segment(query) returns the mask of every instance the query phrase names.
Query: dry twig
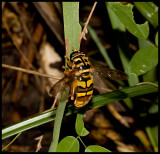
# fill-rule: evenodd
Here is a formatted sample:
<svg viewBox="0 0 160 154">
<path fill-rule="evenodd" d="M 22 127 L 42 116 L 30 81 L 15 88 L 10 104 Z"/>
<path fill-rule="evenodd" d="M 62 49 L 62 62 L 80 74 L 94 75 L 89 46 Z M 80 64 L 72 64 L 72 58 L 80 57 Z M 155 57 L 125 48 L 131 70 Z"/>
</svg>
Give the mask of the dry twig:
<svg viewBox="0 0 160 154">
<path fill-rule="evenodd" d="M 147 84 L 150 84 L 155 86 L 158 87 L 158 85 L 151 82 L 141 82 L 135 85 Z"/>
<path fill-rule="evenodd" d="M 17 67 L 4 64 L 2 64 L 2 67 L 11 69 L 23 72 L 36 75 L 44 77 L 51 78 L 55 79 L 60 80 L 61 78 L 50 75 L 45 74 L 34 71 L 29 70 Z"/>
<path fill-rule="evenodd" d="M 87 26 L 89 22 L 94 10 L 96 6 L 97 2 L 95 2 L 89 15 L 84 27 L 79 39 L 80 44 L 82 39 L 82 38 L 85 34 L 87 30 Z"/>
<path fill-rule="evenodd" d="M 37 153 L 41 148 L 42 147 L 41 144 L 43 137 L 43 135 L 40 136 L 34 139 L 37 140 L 38 140 L 36 151 Z"/>
</svg>

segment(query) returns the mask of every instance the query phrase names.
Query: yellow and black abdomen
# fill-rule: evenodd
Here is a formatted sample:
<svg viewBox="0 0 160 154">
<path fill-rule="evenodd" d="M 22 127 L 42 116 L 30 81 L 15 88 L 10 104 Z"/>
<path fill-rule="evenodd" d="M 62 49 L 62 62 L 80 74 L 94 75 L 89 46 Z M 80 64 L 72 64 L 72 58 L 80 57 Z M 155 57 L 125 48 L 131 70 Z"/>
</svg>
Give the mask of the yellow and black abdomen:
<svg viewBox="0 0 160 154">
<path fill-rule="evenodd" d="M 90 73 L 89 77 L 85 78 L 81 75 L 78 77 L 76 78 L 78 78 L 77 83 L 77 87 L 76 98 L 74 102 L 74 105 L 77 107 L 81 107 L 87 104 L 91 98 L 93 93 L 93 78 L 91 74 Z"/>
<path fill-rule="evenodd" d="M 76 76 L 75 80 L 76 84 L 76 95 L 74 103 L 75 106 L 79 108 L 84 106 L 88 103 L 92 96 L 93 92 L 93 80 L 92 71 L 90 67 L 90 64 L 87 57 L 85 57 L 85 54 L 77 50 L 73 52 L 70 57 L 72 63 L 74 63 L 74 65 L 72 69 L 75 69 L 76 71 L 75 76 Z"/>
</svg>

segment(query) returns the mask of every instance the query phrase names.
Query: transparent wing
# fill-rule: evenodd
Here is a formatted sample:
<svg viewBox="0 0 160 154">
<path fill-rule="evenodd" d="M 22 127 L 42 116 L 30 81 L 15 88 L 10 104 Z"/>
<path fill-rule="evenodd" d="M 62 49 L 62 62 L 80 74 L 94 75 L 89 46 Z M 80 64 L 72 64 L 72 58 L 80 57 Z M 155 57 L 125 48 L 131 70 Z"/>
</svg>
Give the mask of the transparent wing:
<svg viewBox="0 0 160 154">
<path fill-rule="evenodd" d="M 98 74 L 104 78 L 109 78 L 113 80 L 124 80 L 128 79 L 128 75 L 125 73 L 121 71 L 115 69 L 111 69 L 107 66 L 101 66 L 103 67 L 96 66 L 92 66 L 93 70 Z"/>
</svg>

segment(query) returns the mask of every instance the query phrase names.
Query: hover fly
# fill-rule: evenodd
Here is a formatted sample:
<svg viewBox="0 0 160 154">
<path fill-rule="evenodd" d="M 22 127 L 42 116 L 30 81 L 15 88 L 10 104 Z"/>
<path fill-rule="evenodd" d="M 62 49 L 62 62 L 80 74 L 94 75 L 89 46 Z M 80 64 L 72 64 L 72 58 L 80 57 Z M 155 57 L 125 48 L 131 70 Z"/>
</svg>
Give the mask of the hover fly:
<svg viewBox="0 0 160 154">
<path fill-rule="evenodd" d="M 74 103 L 75 107 L 80 108 L 86 105 L 90 100 L 92 96 L 93 92 L 93 77 L 92 73 L 94 69 L 97 73 L 105 78 L 109 78 L 113 80 L 124 80 L 128 78 L 128 75 L 121 71 L 113 69 L 111 69 L 105 66 L 104 67 L 92 66 L 91 66 L 87 56 L 86 58 L 84 52 L 74 49 L 70 56 L 70 61 L 66 56 L 67 64 L 70 69 L 66 68 L 68 67 L 64 67 L 65 69 L 64 74 L 65 72 L 65 77 L 60 80 L 52 86 L 49 93 L 52 95 L 55 95 L 56 93 L 65 91 L 67 87 L 70 87 L 70 91 L 69 98 L 74 101 Z"/>
</svg>

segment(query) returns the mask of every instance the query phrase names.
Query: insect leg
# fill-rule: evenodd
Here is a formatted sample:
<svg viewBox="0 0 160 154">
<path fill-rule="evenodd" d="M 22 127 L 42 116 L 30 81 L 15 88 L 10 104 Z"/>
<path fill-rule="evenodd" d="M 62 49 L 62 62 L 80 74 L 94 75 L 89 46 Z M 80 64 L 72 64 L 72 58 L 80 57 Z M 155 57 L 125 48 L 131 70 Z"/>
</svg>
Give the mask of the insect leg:
<svg viewBox="0 0 160 154">
<path fill-rule="evenodd" d="M 76 67 L 75 66 L 75 64 L 71 62 L 67 56 L 66 55 L 64 56 L 67 61 L 68 66 L 72 68 Z"/>
<path fill-rule="evenodd" d="M 77 86 L 77 82 L 78 81 L 74 80 L 71 85 L 70 96 L 71 96 L 71 100 L 74 100 L 75 93 L 76 93 Z"/>
</svg>

